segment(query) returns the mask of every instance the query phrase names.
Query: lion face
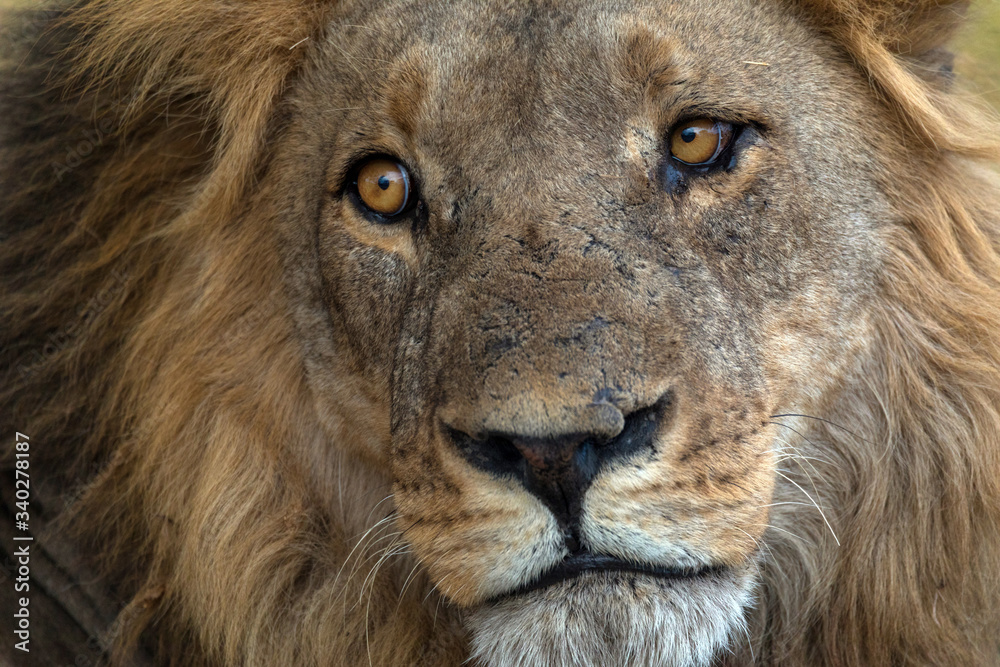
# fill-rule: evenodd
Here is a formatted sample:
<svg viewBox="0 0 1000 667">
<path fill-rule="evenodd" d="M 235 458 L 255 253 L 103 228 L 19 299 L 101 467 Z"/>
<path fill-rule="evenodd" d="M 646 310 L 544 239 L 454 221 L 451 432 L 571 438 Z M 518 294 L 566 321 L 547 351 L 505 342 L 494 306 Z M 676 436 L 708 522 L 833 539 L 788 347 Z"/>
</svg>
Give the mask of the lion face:
<svg viewBox="0 0 1000 667">
<path fill-rule="evenodd" d="M 772 414 L 815 412 L 871 337 L 864 305 L 874 291 L 887 206 L 872 175 L 885 132 L 859 74 L 825 42 L 774 4 L 714 0 L 696 3 L 380 3 L 379 8 L 346 6 L 291 95 L 289 138 L 277 158 L 284 165 L 288 283 L 305 297 L 297 314 L 312 385 L 333 438 L 391 475 L 400 529 L 437 588 L 467 613 L 475 654 L 487 664 L 612 664 L 703 665 L 737 636 L 754 591 L 756 570 L 787 451 Z M 683 159 L 695 141 L 710 141 L 705 160 Z"/>
</svg>

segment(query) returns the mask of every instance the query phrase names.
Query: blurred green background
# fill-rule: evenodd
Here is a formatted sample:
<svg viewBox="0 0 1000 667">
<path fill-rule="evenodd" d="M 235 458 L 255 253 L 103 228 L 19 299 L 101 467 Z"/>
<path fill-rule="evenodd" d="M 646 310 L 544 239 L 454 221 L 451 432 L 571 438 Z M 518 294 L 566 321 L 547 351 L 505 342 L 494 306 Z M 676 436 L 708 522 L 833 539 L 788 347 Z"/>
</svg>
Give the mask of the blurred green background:
<svg viewBox="0 0 1000 667">
<path fill-rule="evenodd" d="M 982 96 L 992 103 L 995 109 L 1000 110 L 1000 0 L 979 0 L 973 2 L 968 23 L 956 43 L 956 66 L 965 87 L 973 93 Z"/>
<path fill-rule="evenodd" d="M 982 97 L 991 103 L 996 109 L 1000 109 L 1000 0 L 973 0 L 973 5 L 966 28 L 962 31 L 956 44 L 956 67 L 963 87 L 973 94 Z M 44 0 L 0 0 L 0 11 L 11 8 L 37 6 L 45 5 Z"/>
</svg>

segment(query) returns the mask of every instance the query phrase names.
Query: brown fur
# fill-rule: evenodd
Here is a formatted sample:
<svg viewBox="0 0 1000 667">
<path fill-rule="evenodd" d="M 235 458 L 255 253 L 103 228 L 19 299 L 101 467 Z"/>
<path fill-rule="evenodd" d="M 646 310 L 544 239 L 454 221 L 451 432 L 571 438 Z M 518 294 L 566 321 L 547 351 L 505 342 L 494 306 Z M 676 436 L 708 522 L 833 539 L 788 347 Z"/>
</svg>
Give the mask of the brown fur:
<svg viewBox="0 0 1000 667">
<path fill-rule="evenodd" d="M 350 1 L 95 0 L 41 22 L 11 56 L 3 77 L 0 176 L 3 438 L 30 433 L 39 544 L 84 554 L 103 569 L 108 599 L 124 604 L 113 632 L 95 627 L 123 665 L 145 652 L 158 664 L 455 665 L 502 620 L 521 621 L 548 664 L 613 664 L 618 654 L 584 653 L 594 607 L 610 619 L 600 631 L 625 633 L 631 608 L 670 598 L 710 617 L 717 592 L 757 581 L 745 641 L 732 618 L 724 665 L 998 665 L 1000 649 L 1000 186 L 981 160 L 997 159 L 996 126 L 950 89 L 939 64 L 963 3 L 899 0 L 709 3 L 686 8 L 579 2 L 400 4 L 370 12 Z M 579 429 L 614 432 L 616 415 L 674 395 L 668 430 L 635 473 L 605 472 L 588 493 L 590 531 L 633 525 L 645 550 L 681 543 L 685 556 L 729 567 L 734 580 L 678 592 L 641 579 L 627 599 L 618 580 L 591 580 L 491 609 L 485 600 L 533 574 L 558 533 L 545 509 L 516 485 L 473 468 L 446 443 L 441 423 L 469 433 L 520 432 L 544 438 Z M 655 178 L 664 133 L 686 110 L 707 108 L 760 129 L 735 170 L 668 196 Z M 374 227 L 337 195 L 361 135 L 362 146 L 416 162 L 429 213 L 423 229 Z M 566 595 L 585 620 L 550 626 L 540 610 L 561 610 Z M 607 405 L 590 396 L 610 386 Z"/>
</svg>

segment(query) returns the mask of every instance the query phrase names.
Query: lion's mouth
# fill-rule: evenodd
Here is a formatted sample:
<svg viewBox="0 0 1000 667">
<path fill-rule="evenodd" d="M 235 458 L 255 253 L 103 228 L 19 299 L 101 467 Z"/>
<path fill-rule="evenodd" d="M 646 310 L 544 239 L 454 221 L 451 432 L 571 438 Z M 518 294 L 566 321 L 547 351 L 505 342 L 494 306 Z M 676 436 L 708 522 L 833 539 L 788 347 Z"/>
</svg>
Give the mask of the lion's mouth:
<svg viewBox="0 0 1000 667">
<path fill-rule="evenodd" d="M 569 555 L 562 561 L 533 579 L 517 588 L 490 599 L 486 604 L 495 603 L 508 598 L 516 597 L 575 578 L 587 572 L 625 572 L 646 575 L 664 579 L 693 579 L 710 575 L 721 570 L 723 566 L 709 566 L 698 568 L 672 568 L 623 560 L 615 557 L 583 551 Z"/>
</svg>

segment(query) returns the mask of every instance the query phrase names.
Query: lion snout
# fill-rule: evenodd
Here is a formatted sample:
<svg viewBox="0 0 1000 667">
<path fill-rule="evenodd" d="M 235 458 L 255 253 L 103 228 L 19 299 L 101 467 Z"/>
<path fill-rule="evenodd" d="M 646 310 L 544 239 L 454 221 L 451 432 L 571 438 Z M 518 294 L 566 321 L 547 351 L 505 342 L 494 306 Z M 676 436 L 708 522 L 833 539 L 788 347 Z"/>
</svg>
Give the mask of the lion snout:
<svg viewBox="0 0 1000 667">
<path fill-rule="evenodd" d="M 456 450 L 473 466 L 494 476 L 512 478 L 543 503 L 558 521 L 568 550 L 572 553 L 580 549 L 580 519 L 584 495 L 599 471 L 614 460 L 628 458 L 643 450 L 650 451 L 658 434 L 669 420 L 672 398 L 669 393 L 654 404 L 625 414 L 610 403 L 595 403 L 574 412 L 581 416 L 579 420 L 561 423 L 563 428 L 543 437 L 523 432 L 499 431 L 476 437 L 446 424 L 444 430 Z"/>
</svg>

